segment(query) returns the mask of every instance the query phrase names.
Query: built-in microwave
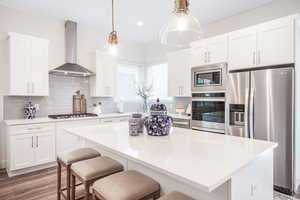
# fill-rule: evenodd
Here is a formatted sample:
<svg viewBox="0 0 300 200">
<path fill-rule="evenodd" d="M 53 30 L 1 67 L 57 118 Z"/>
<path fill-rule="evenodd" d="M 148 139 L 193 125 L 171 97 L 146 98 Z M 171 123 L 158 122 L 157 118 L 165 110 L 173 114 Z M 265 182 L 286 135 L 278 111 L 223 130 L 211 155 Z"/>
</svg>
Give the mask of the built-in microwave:
<svg viewBox="0 0 300 200">
<path fill-rule="evenodd" d="M 191 89 L 192 87 L 192 92 L 206 92 L 221 91 L 225 91 L 226 87 L 225 85 L 226 81 L 227 65 L 226 63 L 218 63 L 220 64 L 209 65 L 197 67 L 192 68 L 191 73 L 192 77 L 192 84 Z"/>
</svg>

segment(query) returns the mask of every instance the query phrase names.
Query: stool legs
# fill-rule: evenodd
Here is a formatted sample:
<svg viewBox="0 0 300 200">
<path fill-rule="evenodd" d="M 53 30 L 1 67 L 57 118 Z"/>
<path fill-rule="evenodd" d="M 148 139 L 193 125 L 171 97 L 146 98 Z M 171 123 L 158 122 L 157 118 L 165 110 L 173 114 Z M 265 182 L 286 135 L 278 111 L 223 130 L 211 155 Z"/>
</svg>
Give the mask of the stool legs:
<svg viewBox="0 0 300 200">
<path fill-rule="evenodd" d="M 67 200 L 68 200 L 72 199 L 70 198 L 71 190 L 71 186 L 70 188 L 71 184 L 70 182 L 71 180 L 70 165 L 68 165 L 67 168 Z"/>
<path fill-rule="evenodd" d="M 57 169 L 57 200 L 61 200 L 61 168 L 62 168 L 61 164 L 57 159 L 57 166 L 58 164 Z"/>
<path fill-rule="evenodd" d="M 70 175 L 72 176 L 71 187 L 72 192 L 71 199 L 74 200 L 75 200 L 76 188 L 76 179 L 74 175 Z"/>
<path fill-rule="evenodd" d="M 85 182 L 84 184 L 85 188 L 85 200 L 89 200 L 90 193 L 89 188 L 90 190 L 90 183 L 89 182 Z"/>
</svg>

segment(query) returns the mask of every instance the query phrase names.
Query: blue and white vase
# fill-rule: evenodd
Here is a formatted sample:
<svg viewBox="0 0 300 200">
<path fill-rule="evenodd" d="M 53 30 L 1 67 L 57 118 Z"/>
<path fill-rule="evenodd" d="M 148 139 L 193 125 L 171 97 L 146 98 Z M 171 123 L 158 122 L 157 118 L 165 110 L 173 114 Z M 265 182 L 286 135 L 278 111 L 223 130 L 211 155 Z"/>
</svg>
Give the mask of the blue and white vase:
<svg viewBox="0 0 300 200">
<path fill-rule="evenodd" d="M 37 109 L 35 105 L 34 105 L 30 102 L 24 106 L 24 118 L 27 119 L 33 119 L 35 118 Z"/>
<path fill-rule="evenodd" d="M 171 127 L 172 127 L 173 121 L 172 117 L 168 116 L 167 113 L 167 109 L 165 105 L 159 103 L 159 99 L 157 99 L 157 103 L 152 105 L 150 109 L 150 116 L 148 117 L 146 117 L 144 124 L 146 128 L 148 135 L 155 136 L 165 136 L 169 135 Z"/>
</svg>

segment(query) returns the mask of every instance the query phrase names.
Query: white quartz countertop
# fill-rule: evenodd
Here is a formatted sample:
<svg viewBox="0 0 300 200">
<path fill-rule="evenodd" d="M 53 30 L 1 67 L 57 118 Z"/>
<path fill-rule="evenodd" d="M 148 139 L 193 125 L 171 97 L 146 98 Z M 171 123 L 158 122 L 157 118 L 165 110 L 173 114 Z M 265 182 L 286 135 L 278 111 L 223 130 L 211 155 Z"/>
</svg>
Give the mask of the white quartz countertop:
<svg viewBox="0 0 300 200">
<path fill-rule="evenodd" d="M 62 119 L 53 119 L 46 117 L 42 118 L 28 119 L 20 119 L 8 120 L 4 120 L 4 123 L 9 126 L 18 125 L 27 125 L 31 124 L 48 123 L 55 122 L 68 121 L 81 120 L 96 119 L 115 118 L 123 117 L 127 117 L 131 116 L 131 113 L 112 113 L 108 114 L 103 114 L 99 116 L 93 117 L 76 118 Z"/>
<path fill-rule="evenodd" d="M 197 187 L 207 192 L 211 192 L 218 187 L 230 179 L 232 175 L 248 165 L 253 161 L 264 155 L 264 153 L 272 150 L 278 145 L 274 143 L 238 137 L 229 136 L 178 128 L 173 128 L 169 136 L 161 137 L 148 136 L 145 132 L 142 136 L 135 137 L 129 136 L 128 123 L 107 124 L 77 128 L 66 129 L 66 131 L 98 144 L 105 149 L 151 168 Z"/>
</svg>

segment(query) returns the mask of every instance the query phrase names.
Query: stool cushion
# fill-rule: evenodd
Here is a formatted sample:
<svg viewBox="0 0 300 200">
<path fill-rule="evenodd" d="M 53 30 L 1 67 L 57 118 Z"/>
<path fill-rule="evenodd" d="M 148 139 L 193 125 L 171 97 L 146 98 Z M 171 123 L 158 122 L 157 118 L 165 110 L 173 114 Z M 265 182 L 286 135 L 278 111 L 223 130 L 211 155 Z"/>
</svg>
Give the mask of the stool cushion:
<svg viewBox="0 0 300 200">
<path fill-rule="evenodd" d="M 179 192 L 173 192 L 160 198 L 158 199 L 161 200 L 193 200 L 193 199 Z"/>
<path fill-rule="evenodd" d="M 80 148 L 82 149 L 75 150 L 71 152 L 66 154 L 66 155 L 59 156 L 59 159 L 67 165 L 70 165 L 76 162 L 85 160 L 93 158 L 100 156 L 102 155 L 97 151 L 91 148 Z"/>
<path fill-rule="evenodd" d="M 136 171 L 129 170 L 106 177 L 95 182 L 92 188 L 99 193 L 104 199 L 115 200 L 138 200 L 146 196 L 158 191 L 160 188 L 160 184 L 151 178 L 140 173 Z"/>
<path fill-rule="evenodd" d="M 87 181 L 107 176 L 124 170 L 122 164 L 108 157 L 102 156 L 101 157 L 97 157 L 92 159 L 87 160 L 74 163 L 71 167 L 72 171 L 73 171 L 84 180 Z"/>
</svg>

